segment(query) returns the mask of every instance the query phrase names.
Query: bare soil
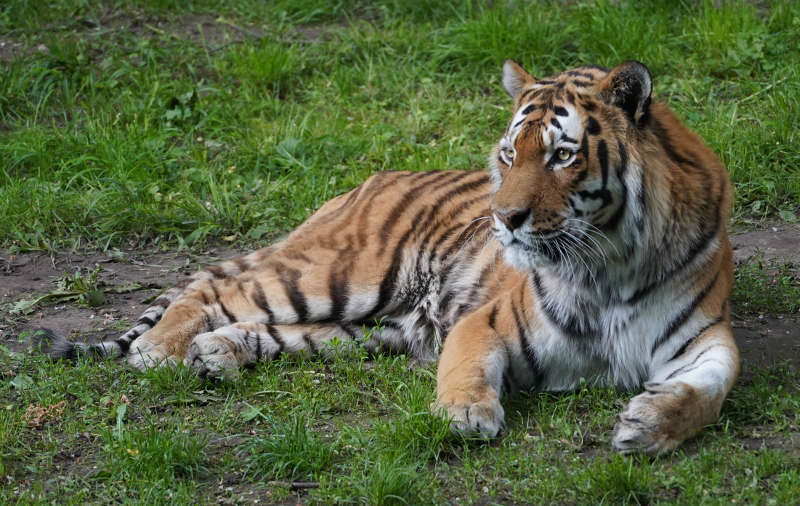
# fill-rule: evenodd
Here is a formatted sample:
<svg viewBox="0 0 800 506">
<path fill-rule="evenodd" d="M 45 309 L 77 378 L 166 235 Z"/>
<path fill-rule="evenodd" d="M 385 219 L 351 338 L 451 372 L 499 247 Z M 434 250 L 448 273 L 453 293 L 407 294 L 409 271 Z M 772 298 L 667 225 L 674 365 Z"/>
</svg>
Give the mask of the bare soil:
<svg viewBox="0 0 800 506">
<path fill-rule="evenodd" d="M 14 350 L 24 350 L 29 344 L 18 336 L 25 330 L 47 327 L 62 335 L 74 335 L 90 341 L 115 337 L 124 331 L 129 323 L 135 320 L 147 306 L 147 301 L 201 266 L 244 253 L 235 249 L 219 246 L 198 253 L 150 250 L 135 250 L 112 253 L 25 253 L 14 255 L 0 253 L 0 343 Z M 742 354 L 744 371 L 788 360 L 795 369 L 800 370 L 800 314 L 756 314 L 739 311 L 734 306 L 734 334 Z M 136 282 L 144 287 L 126 294 L 106 293 L 106 302 L 100 307 L 84 307 L 71 303 L 38 306 L 30 315 L 12 314 L 11 309 L 15 302 L 51 292 L 56 279 L 79 270 L 84 273 L 90 272 L 98 266 L 102 267 L 98 278 L 109 287 L 120 287 Z M 800 226 L 783 224 L 731 235 L 737 262 L 742 262 L 756 255 L 767 261 L 800 263 Z"/>
</svg>

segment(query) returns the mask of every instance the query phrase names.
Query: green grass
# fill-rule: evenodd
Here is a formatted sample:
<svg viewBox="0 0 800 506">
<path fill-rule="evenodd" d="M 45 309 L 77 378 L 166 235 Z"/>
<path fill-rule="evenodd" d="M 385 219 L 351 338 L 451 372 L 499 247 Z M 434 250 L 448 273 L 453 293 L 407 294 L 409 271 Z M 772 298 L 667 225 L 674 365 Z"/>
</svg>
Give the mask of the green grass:
<svg viewBox="0 0 800 506">
<path fill-rule="evenodd" d="M 735 218 L 743 221 L 794 220 L 800 210 L 800 47 L 800 9 L 796 2 L 753 3 L 696 1 L 604 2 L 492 2 L 358 0 L 197 1 L 59 0 L 42 9 L 34 1 L 8 0 L 0 4 L 0 40 L 16 50 L 0 52 L 0 249 L 114 248 L 156 243 L 168 247 L 199 246 L 208 241 L 227 240 L 244 249 L 290 230 L 324 202 L 380 170 L 480 169 L 508 119 L 508 100 L 499 81 L 503 59 L 514 58 L 540 77 L 586 61 L 611 66 L 629 58 L 645 62 L 654 74 L 656 98 L 665 101 L 714 148 L 728 168 L 736 186 Z M 505 402 L 509 431 L 493 442 L 462 440 L 428 410 L 436 384 L 431 369 L 410 367 L 405 357 L 369 357 L 361 350 L 326 361 L 284 359 L 255 366 L 234 383 L 205 383 L 182 367 L 138 373 L 113 362 L 66 364 L 0 349 L 0 503 L 72 502 L 213 503 L 225 501 L 344 503 L 532 503 L 537 504 L 794 503 L 800 474 L 796 444 L 800 395 L 794 369 L 781 365 L 746 373 L 725 404 L 721 419 L 676 453 L 653 460 L 615 456 L 609 445 L 610 430 L 626 396 L 612 389 L 582 388 L 569 394 L 520 394 Z M 797 277 L 792 267 L 754 262 L 737 268 L 736 305 L 751 311 L 798 311 Z M 26 415 L 29 406 L 45 408 L 66 401 L 64 412 L 36 427 Z M 319 487 L 293 492 L 287 482 L 310 481 Z"/>
<path fill-rule="evenodd" d="M 317 503 L 359 503 L 500 502 L 580 504 L 737 503 L 792 503 L 799 474 L 797 448 L 789 443 L 800 425 L 800 389 L 792 370 L 784 364 L 748 372 L 728 399 L 720 420 L 674 454 L 654 459 L 616 456 L 608 443 L 615 416 L 627 396 L 609 388 L 581 388 L 569 394 L 517 394 L 505 403 L 509 429 L 496 441 L 466 440 L 449 432 L 447 424 L 427 411 L 436 389 L 433 374 L 426 368 L 410 368 L 405 358 L 380 356 L 373 360 L 361 349 L 326 360 L 283 359 L 260 364 L 232 383 L 204 383 L 181 367 L 138 374 L 114 362 L 51 363 L 38 354 L 0 352 L 0 370 L 13 381 L 0 382 L 0 502 L 60 502 L 68 491 L 71 502 L 208 503 L 257 497 L 267 504 L 296 498 Z M 65 399 L 64 412 L 34 428 L 25 416 L 29 405 L 47 407 Z M 292 492 L 289 482 L 312 482 L 317 488 Z"/>
<path fill-rule="evenodd" d="M 706 139 L 727 165 L 736 185 L 735 217 L 746 221 L 776 218 L 795 220 L 800 203 L 800 146 L 797 119 L 800 115 L 800 8 L 792 1 L 764 5 L 725 1 L 719 9 L 711 1 L 630 3 L 586 2 L 521 5 L 418 1 L 268 2 L 147 1 L 57 2 L 45 11 L 24 0 L 11 0 L 0 6 L 0 39 L 15 49 L 0 68 L 0 247 L 21 249 L 106 248 L 134 242 L 159 242 L 180 246 L 225 237 L 245 245 L 268 239 L 297 225 L 315 208 L 379 170 L 480 169 L 507 120 L 508 100 L 499 84 L 502 60 L 512 56 L 540 76 L 586 62 L 611 66 L 631 57 L 646 62 L 655 77 L 655 93 Z M 620 27 L 636 27 L 635 36 Z"/>
</svg>

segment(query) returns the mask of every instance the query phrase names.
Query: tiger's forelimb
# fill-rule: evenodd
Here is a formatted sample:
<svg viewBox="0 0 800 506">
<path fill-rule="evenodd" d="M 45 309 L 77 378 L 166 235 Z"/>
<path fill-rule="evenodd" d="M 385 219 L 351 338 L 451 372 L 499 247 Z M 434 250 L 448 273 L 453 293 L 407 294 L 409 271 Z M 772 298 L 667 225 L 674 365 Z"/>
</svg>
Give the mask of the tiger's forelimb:
<svg viewBox="0 0 800 506">
<path fill-rule="evenodd" d="M 739 370 L 738 350 L 734 344 L 729 322 L 720 321 L 708 328 L 684 350 L 679 350 L 675 357 L 657 366 L 642 393 L 632 398 L 624 410 L 617 418 L 612 437 L 612 444 L 617 451 L 625 454 L 642 451 L 651 455 L 671 451 L 681 443 L 718 419 L 723 400 L 733 385 Z"/>
</svg>

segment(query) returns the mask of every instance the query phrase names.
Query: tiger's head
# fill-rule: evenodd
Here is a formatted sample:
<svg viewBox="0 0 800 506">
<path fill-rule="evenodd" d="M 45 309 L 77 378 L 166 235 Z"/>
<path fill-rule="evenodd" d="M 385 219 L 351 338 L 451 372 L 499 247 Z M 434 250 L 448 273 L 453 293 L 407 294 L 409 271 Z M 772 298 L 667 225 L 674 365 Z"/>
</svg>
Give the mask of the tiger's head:
<svg viewBox="0 0 800 506">
<path fill-rule="evenodd" d="M 514 113 L 507 129 L 490 157 L 490 172 L 494 186 L 491 207 L 494 234 L 503 245 L 506 261 L 520 268 L 533 268 L 548 265 L 588 266 L 586 262 L 605 256 L 601 250 L 611 243 L 626 213 L 628 167 L 632 150 L 636 151 L 637 134 L 648 122 L 652 84 L 648 70 L 639 62 L 626 62 L 611 70 L 595 66 L 580 67 L 549 78 L 536 79 L 513 61 L 507 59 L 503 68 L 503 86 L 514 101 Z"/>
</svg>

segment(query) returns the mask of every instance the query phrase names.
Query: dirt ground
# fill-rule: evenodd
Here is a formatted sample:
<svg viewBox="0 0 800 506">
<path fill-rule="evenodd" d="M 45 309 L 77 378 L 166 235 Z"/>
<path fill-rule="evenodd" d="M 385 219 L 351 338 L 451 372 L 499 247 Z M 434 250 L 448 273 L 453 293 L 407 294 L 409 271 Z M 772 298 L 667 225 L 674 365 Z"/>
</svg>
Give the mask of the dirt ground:
<svg viewBox="0 0 800 506">
<path fill-rule="evenodd" d="M 52 255 L 44 253 L 26 253 L 11 255 L 0 252 L 0 343 L 13 350 L 22 350 L 29 344 L 18 337 L 22 330 L 47 327 L 63 335 L 78 334 L 90 340 L 116 337 L 147 307 L 146 301 L 200 266 L 235 256 L 243 252 L 230 248 L 216 247 L 200 253 L 148 250 L 135 250 L 112 253 L 59 253 Z M 800 371 L 800 314 L 752 314 L 733 307 L 734 334 L 742 352 L 744 371 L 787 359 Z M 80 307 L 74 303 L 43 304 L 26 316 L 12 314 L 10 310 L 15 302 L 51 292 L 56 279 L 79 270 L 85 273 L 93 271 L 97 266 L 101 267 L 98 279 L 111 287 L 121 287 L 136 282 L 143 287 L 125 294 L 106 293 L 106 303 L 96 308 Z M 771 225 L 750 231 L 730 235 L 736 261 L 743 262 L 757 254 L 765 260 L 800 265 L 800 225 Z"/>
</svg>

